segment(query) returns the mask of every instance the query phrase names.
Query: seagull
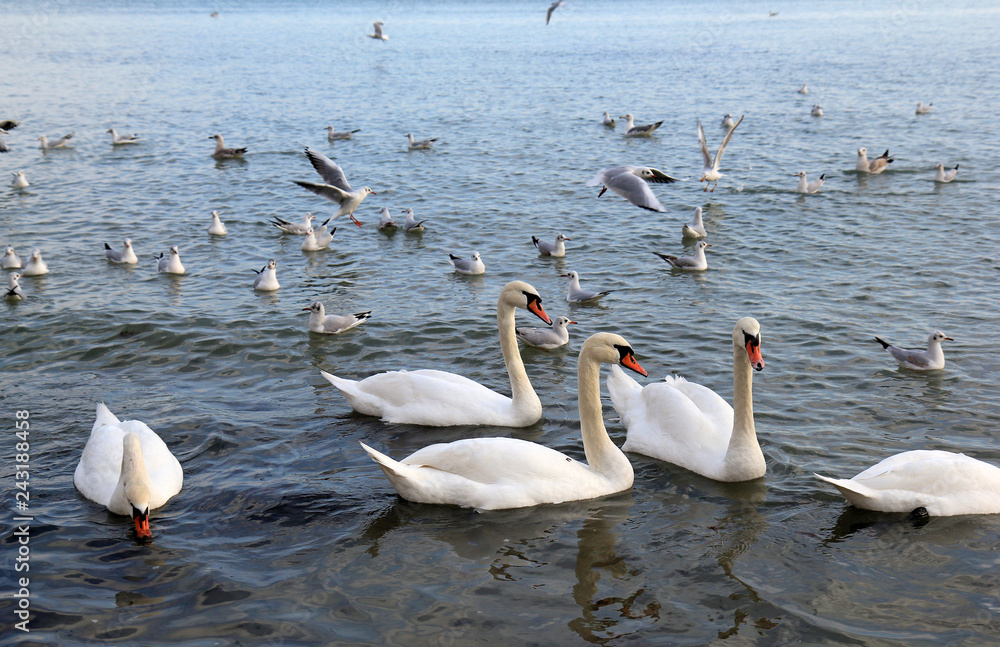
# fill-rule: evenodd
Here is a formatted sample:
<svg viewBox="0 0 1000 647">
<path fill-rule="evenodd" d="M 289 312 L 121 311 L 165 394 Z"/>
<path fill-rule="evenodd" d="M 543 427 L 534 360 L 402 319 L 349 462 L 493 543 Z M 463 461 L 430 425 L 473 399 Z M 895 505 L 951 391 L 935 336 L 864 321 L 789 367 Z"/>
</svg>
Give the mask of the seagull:
<svg viewBox="0 0 1000 647">
<path fill-rule="evenodd" d="M 280 229 L 282 232 L 295 235 L 303 235 L 312 229 L 312 221 L 316 217 L 310 213 L 306 213 L 303 217 L 302 221 L 298 223 L 293 223 L 274 216 L 270 223 Z"/>
<path fill-rule="evenodd" d="M 254 281 L 254 289 L 260 291 L 274 291 L 279 289 L 280 285 L 277 279 L 276 272 L 276 261 L 273 259 L 269 259 L 266 265 L 260 271 L 252 269 L 257 275 Z"/>
<path fill-rule="evenodd" d="M 11 173 L 14 178 L 11 183 L 11 187 L 17 189 L 22 189 L 28 187 L 30 185 L 25 176 L 24 172 L 19 170 Z"/>
<path fill-rule="evenodd" d="M 9 148 L 5 142 L 0 138 L 0 153 L 5 153 L 9 152 Z M 0 128 L 0 135 L 6 135 L 8 134 L 7 130 Z"/>
<path fill-rule="evenodd" d="M 802 85 L 797 91 L 797 93 L 804 95 L 808 94 L 808 89 L 806 84 L 802 84 Z"/>
<path fill-rule="evenodd" d="M 928 338 L 928 350 L 908 350 L 891 345 L 878 337 L 873 338 L 898 362 L 901 367 L 919 371 L 941 369 L 945 367 L 945 360 L 941 344 L 943 340 L 955 341 L 940 331 L 934 330 Z"/>
<path fill-rule="evenodd" d="M 621 118 L 626 119 L 626 127 L 625 136 L 629 137 L 642 136 L 649 136 L 663 123 L 662 120 L 651 124 L 636 126 L 634 124 L 634 118 L 631 113 L 621 116 Z"/>
<path fill-rule="evenodd" d="M 161 251 L 158 261 L 158 272 L 163 273 L 176 274 L 180 275 L 186 273 L 185 269 L 180 259 L 178 246 L 174 245 L 169 248 L 169 255 L 165 256 Z"/>
<path fill-rule="evenodd" d="M 551 17 L 554 11 L 559 8 L 565 6 L 565 0 L 555 0 L 550 6 L 547 11 L 546 16 L 546 25 L 548 25 Z"/>
<path fill-rule="evenodd" d="M 543 241 L 532 235 L 532 241 L 534 245 L 538 250 L 541 256 L 561 257 L 565 257 L 565 246 L 564 242 L 571 239 L 563 234 L 558 232 L 554 242 Z"/>
<path fill-rule="evenodd" d="M 408 150 L 421 150 L 430 149 L 433 142 L 437 140 L 437 138 L 432 138 L 424 140 L 415 140 L 412 135 L 408 133 L 406 136 L 408 140 Z"/>
<path fill-rule="evenodd" d="M 564 316 L 560 316 L 555 319 L 552 328 L 516 328 L 516 334 L 526 345 L 546 350 L 550 350 L 567 344 L 569 340 L 568 325 L 578 323 Z"/>
<path fill-rule="evenodd" d="M 36 248 L 32 253 L 27 264 L 21 272 L 22 276 L 38 276 L 46 274 L 49 272 L 48 266 L 42 258 L 40 251 Z"/>
<path fill-rule="evenodd" d="M 889 157 L 889 153 L 888 149 L 879 157 L 869 162 L 867 155 L 867 149 L 863 147 L 858 149 L 858 157 L 856 166 L 856 170 L 860 172 L 866 172 L 872 174 L 880 174 L 895 160 Z"/>
<path fill-rule="evenodd" d="M 403 227 L 403 231 L 417 233 L 424 231 L 423 223 L 427 220 L 421 220 L 417 221 L 414 216 L 412 209 L 408 208 L 401 211 L 406 214 L 406 216 Z"/>
<path fill-rule="evenodd" d="M 810 182 L 807 179 L 807 174 L 805 171 L 801 171 L 792 176 L 799 178 L 795 191 L 799 193 L 817 193 L 825 181 L 825 174 L 823 174 L 817 179 Z"/>
<path fill-rule="evenodd" d="M 326 128 L 328 141 L 332 142 L 338 140 L 343 140 L 350 139 L 353 134 L 360 131 L 360 129 L 355 129 L 346 131 L 338 132 L 335 131 L 334 126 L 327 126 Z"/>
<path fill-rule="evenodd" d="M 580 287 L 579 274 L 572 270 L 560 276 L 566 277 L 570 279 L 570 283 L 566 299 L 568 303 L 575 304 L 579 304 L 589 302 L 595 302 L 611 293 L 613 291 L 592 292 L 594 291 L 585 290 Z"/>
<path fill-rule="evenodd" d="M 25 296 L 19 285 L 18 281 L 22 276 L 16 272 L 11 272 L 8 276 L 8 288 L 5 294 L 5 299 L 12 301 L 17 301 L 22 300 Z"/>
<path fill-rule="evenodd" d="M 609 112 L 605 111 L 603 114 L 603 125 L 609 128 L 614 128 L 616 123 L 614 118 L 611 117 Z"/>
<path fill-rule="evenodd" d="M 70 133 L 62 137 L 50 140 L 44 134 L 36 139 L 41 142 L 40 146 L 43 150 L 61 148 L 66 147 L 70 140 L 74 135 L 74 133 Z"/>
<path fill-rule="evenodd" d="M 325 334 L 337 334 L 359 325 L 371 317 L 371 310 L 351 315 L 326 315 L 323 303 L 316 301 L 302 311 L 310 311 L 309 326 L 310 332 Z"/>
<path fill-rule="evenodd" d="M 956 176 L 960 165 L 957 165 L 952 169 L 945 170 L 943 163 L 939 162 L 936 166 L 936 174 L 934 180 L 936 182 L 947 183 L 952 181 Z"/>
<path fill-rule="evenodd" d="M 705 254 L 705 248 L 713 246 L 705 241 L 699 241 L 695 247 L 695 253 L 690 256 L 684 256 L 680 257 L 653 252 L 655 254 L 665 261 L 670 264 L 673 268 L 686 271 L 697 271 L 706 270 L 708 266 L 707 260 Z"/>
<path fill-rule="evenodd" d="M 916 105 L 915 115 L 924 115 L 930 113 L 932 109 L 933 104 L 923 105 L 922 102 L 918 102 Z"/>
<path fill-rule="evenodd" d="M 485 273 L 485 265 L 481 259 L 480 254 L 474 251 L 471 255 L 470 259 L 464 259 L 449 253 L 449 263 L 453 266 L 455 271 L 460 274 L 471 275 L 480 275 Z"/>
<path fill-rule="evenodd" d="M 210 235 L 221 236 L 227 235 L 228 231 L 225 225 L 221 220 L 218 214 L 218 211 L 213 211 L 211 215 L 212 217 L 212 223 L 207 230 Z"/>
<path fill-rule="evenodd" d="M 388 207 L 382 207 L 380 211 L 381 217 L 377 230 L 385 232 L 395 231 L 398 225 L 395 220 L 391 217 L 390 212 Z"/>
<path fill-rule="evenodd" d="M 822 106 L 816 103 L 811 110 L 811 116 L 820 117 L 824 114 Z"/>
<path fill-rule="evenodd" d="M 374 191 L 367 186 L 357 191 L 353 191 L 347 181 L 344 173 L 339 165 L 324 155 L 306 148 L 305 153 L 315 170 L 323 179 L 325 183 L 320 184 L 298 181 L 294 183 L 340 205 L 338 210 L 331 220 L 347 214 L 359 228 L 363 225 L 353 216 L 354 212 L 368 194 L 377 195 Z"/>
<path fill-rule="evenodd" d="M 335 226 L 330 233 L 327 233 L 325 223 L 316 229 L 310 228 L 305 237 L 301 246 L 301 250 L 305 252 L 319 251 L 328 247 L 333 238 L 336 229 Z"/>
<path fill-rule="evenodd" d="M 131 239 L 125 238 L 123 245 L 123 249 L 119 251 L 113 249 L 106 243 L 104 244 L 105 250 L 105 254 L 108 260 L 114 263 L 123 264 L 135 264 L 139 262 L 133 248 Z"/>
<path fill-rule="evenodd" d="M 243 154 L 247 152 L 247 148 L 226 148 L 224 142 L 223 136 L 219 134 L 214 134 L 207 139 L 214 139 L 216 143 L 212 157 L 218 160 L 237 158 L 242 157 Z"/>
<path fill-rule="evenodd" d="M 732 117 L 731 113 L 727 113 L 723 118 L 721 123 L 721 127 L 726 129 L 730 129 L 734 127 L 735 123 Z"/>
<path fill-rule="evenodd" d="M 678 181 L 655 168 L 627 165 L 599 169 L 596 176 L 587 182 L 587 186 L 603 185 L 598 197 L 602 196 L 606 190 L 610 189 L 615 193 L 628 200 L 634 205 L 651 211 L 664 212 L 664 208 L 646 183 L 673 183 Z"/>
<path fill-rule="evenodd" d="M 0 130 L 8 131 L 17 128 L 19 124 L 19 122 L 12 120 L 4 120 L 0 122 Z"/>
<path fill-rule="evenodd" d="M 114 128 L 109 128 L 106 132 L 111 134 L 112 138 L 112 145 L 136 144 L 140 142 L 138 134 L 126 135 L 119 135 Z"/>
<path fill-rule="evenodd" d="M 722 156 L 735 130 L 743 120 L 744 116 L 741 116 L 729 130 L 723 140 L 716 153 L 714 161 L 708 149 L 704 132 L 700 122 L 697 123 L 699 142 L 703 158 L 704 165 L 703 174 L 699 181 L 705 181 L 706 183 L 704 191 L 708 191 L 708 183 L 715 183 L 712 189 L 713 193 L 722 174 L 719 171 Z"/>
<path fill-rule="evenodd" d="M 2 258 L 0 258 L 0 269 L 17 269 L 22 268 L 22 260 L 16 253 L 13 247 L 8 245 Z"/>
<path fill-rule="evenodd" d="M 374 33 L 370 34 L 367 34 L 367 36 L 374 39 L 379 40 L 384 42 L 389 40 L 388 36 L 384 35 L 382 30 L 383 24 L 380 20 L 373 23 Z"/>
<path fill-rule="evenodd" d="M 702 238 L 707 235 L 702 218 L 702 207 L 696 207 L 691 223 L 687 223 L 682 226 L 682 238 Z"/>
</svg>

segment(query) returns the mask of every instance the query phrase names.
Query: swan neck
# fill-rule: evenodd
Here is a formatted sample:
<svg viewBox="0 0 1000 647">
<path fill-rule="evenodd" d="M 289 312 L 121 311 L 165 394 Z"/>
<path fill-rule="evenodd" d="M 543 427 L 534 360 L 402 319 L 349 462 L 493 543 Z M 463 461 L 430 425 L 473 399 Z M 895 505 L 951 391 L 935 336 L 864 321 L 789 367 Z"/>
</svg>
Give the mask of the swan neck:
<svg viewBox="0 0 1000 647">
<path fill-rule="evenodd" d="M 753 371 L 745 349 L 734 343 L 733 350 L 733 367 L 734 389 L 733 403 L 734 413 L 733 429 L 728 454 L 731 455 L 735 452 L 745 448 L 755 452 L 760 452 L 755 430 L 753 411 L 752 386 L 752 375 Z"/>
<path fill-rule="evenodd" d="M 518 346 L 515 327 L 515 307 L 500 301 L 497 310 L 498 329 L 502 353 L 510 381 L 514 409 L 529 411 L 537 410 L 541 416 L 541 403 L 534 391 L 528 378 Z"/>
<path fill-rule="evenodd" d="M 604 424 L 600 388 L 600 360 L 592 356 L 586 348 L 581 352 L 578 362 L 578 404 L 582 439 L 587 461 L 591 469 L 626 487 L 631 485 L 633 478 L 632 466 L 625 455 L 610 438 Z"/>
</svg>

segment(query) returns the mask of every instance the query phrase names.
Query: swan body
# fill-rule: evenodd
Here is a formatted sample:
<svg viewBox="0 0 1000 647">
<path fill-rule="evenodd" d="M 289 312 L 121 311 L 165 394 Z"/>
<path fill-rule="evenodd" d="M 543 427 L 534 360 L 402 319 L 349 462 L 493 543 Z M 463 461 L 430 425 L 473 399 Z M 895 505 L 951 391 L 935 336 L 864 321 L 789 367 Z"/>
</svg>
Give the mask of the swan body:
<svg viewBox="0 0 1000 647">
<path fill-rule="evenodd" d="M 253 270 L 257 275 L 254 281 L 254 289 L 258 291 L 274 291 L 281 288 L 276 275 L 276 261 L 270 258 L 265 267 L 260 270 Z"/>
<path fill-rule="evenodd" d="M 730 482 L 746 481 L 762 477 L 766 471 L 766 464 L 755 433 L 752 402 L 752 371 L 763 369 L 764 364 L 760 349 L 760 325 L 755 319 L 748 317 L 739 320 L 733 332 L 734 407 L 712 390 L 679 377 L 668 377 L 663 381 L 642 387 L 619 369 L 613 368 L 606 382 L 613 403 L 627 429 L 627 438 L 622 450 L 635 452 L 675 464 L 714 480 Z"/>
<path fill-rule="evenodd" d="M 922 506 L 932 516 L 947 516 L 969 514 L 1000 514 L 1000 468 L 960 453 L 937 450 L 916 450 L 901 453 L 887 458 L 850 479 L 837 479 L 815 474 L 817 478 L 835 486 L 853 506 L 865 509 L 888 512 L 910 512 Z"/>
<path fill-rule="evenodd" d="M 540 256 L 565 257 L 565 241 L 571 240 L 570 238 L 561 233 L 558 233 L 554 242 L 550 242 L 542 240 L 532 235 L 532 241 L 534 245 L 538 250 Z"/>
<path fill-rule="evenodd" d="M 708 185 L 714 182 L 714 186 L 711 189 L 713 193 L 722 174 L 719 171 L 722 157 L 735 130 L 743 120 L 744 116 L 741 116 L 728 131 L 713 158 L 708 148 L 706 139 L 703 128 L 698 120 L 697 127 L 700 148 L 703 156 L 703 173 L 698 182 L 706 181 L 705 191 L 709 190 Z"/>
<path fill-rule="evenodd" d="M 122 264 L 138 264 L 138 259 L 133 249 L 131 239 L 125 238 L 123 245 L 123 249 L 120 251 L 113 249 L 105 242 L 105 254 L 107 259 L 113 263 Z"/>
<path fill-rule="evenodd" d="M 348 380 L 321 371 L 322 375 L 343 393 L 354 410 L 367 415 L 378 416 L 385 422 L 432 426 L 481 425 L 524 427 L 536 423 L 541 417 L 541 403 L 531 386 L 517 344 L 515 330 L 515 310 L 519 308 L 528 310 L 550 325 L 550 320 L 541 305 L 541 298 L 533 287 L 521 281 L 512 281 L 503 288 L 498 299 L 497 317 L 501 348 L 509 377 L 513 397 L 509 398 L 460 375 L 431 369 L 379 373 L 360 381 Z"/>
<path fill-rule="evenodd" d="M 551 328 L 516 328 L 517 337 L 527 345 L 546 350 L 550 350 L 568 344 L 569 338 L 568 325 L 578 323 L 564 316 L 558 316 Z"/>
<path fill-rule="evenodd" d="M 149 537 L 149 511 L 160 507 L 180 491 L 183 483 L 183 471 L 180 464 L 160 437 L 142 421 L 121 421 L 102 403 L 98 403 L 95 423 L 74 473 L 74 485 L 88 499 L 106 507 L 113 513 L 133 517 L 139 537 Z"/>
<path fill-rule="evenodd" d="M 390 482 L 403 498 L 415 502 L 456 505 L 486 510 L 506 509 L 595 498 L 623 491 L 632 486 L 634 475 L 630 461 L 609 437 L 603 422 L 600 395 L 600 364 L 605 363 L 621 364 L 645 376 L 626 340 L 612 333 L 597 333 L 584 342 L 578 361 L 578 386 L 580 427 L 587 463 L 580 462 L 562 453 L 539 444 L 512 438 L 475 438 L 427 446 L 399 462 L 361 443 L 365 450 L 379 465 Z"/>
<path fill-rule="evenodd" d="M 874 174 L 880 174 L 895 160 L 889 157 L 889 153 L 888 149 L 880 156 L 873 160 L 869 161 L 867 155 L 867 149 L 863 147 L 858 149 L 858 157 L 856 165 L 856 170 L 860 172 Z"/>
<path fill-rule="evenodd" d="M 217 210 L 211 213 L 212 218 L 212 222 L 207 231 L 211 235 L 220 236 L 224 236 L 228 234 L 227 228 L 220 218 Z"/>
<path fill-rule="evenodd" d="M 212 139 L 216 142 L 214 151 L 212 157 L 218 160 L 226 159 L 239 158 L 247 151 L 247 147 L 239 148 L 228 148 L 225 146 L 223 137 L 219 134 L 214 134 L 207 139 Z"/>
<path fill-rule="evenodd" d="M 181 275 L 187 273 L 181 261 L 179 254 L 179 250 L 177 246 L 171 246 L 169 249 L 169 255 L 166 256 L 161 252 L 158 262 L 158 272 Z"/>
<path fill-rule="evenodd" d="M 919 371 L 943 369 L 945 365 L 945 359 L 941 345 L 943 340 L 953 341 L 953 339 L 947 336 L 942 331 L 934 330 L 928 337 L 928 350 L 910 350 L 894 346 L 877 337 L 874 339 L 898 362 L 901 367 Z"/>
<path fill-rule="evenodd" d="M 22 267 L 22 260 L 16 253 L 15 249 L 11 246 L 7 246 L 4 254 L 0 260 L 0 269 L 18 269 Z"/>
<path fill-rule="evenodd" d="M 309 331 L 324 334 L 334 334 L 342 332 L 361 324 L 371 316 L 371 311 L 364 312 L 351 315 L 327 315 L 322 302 L 316 301 L 302 311 L 310 311 Z"/>
<path fill-rule="evenodd" d="M 934 180 L 935 182 L 946 183 L 953 181 L 957 174 L 960 165 L 957 165 L 952 169 L 945 170 L 943 163 L 939 162 L 936 166 L 936 174 Z"/>
<path fill-rule="evenodd" d="M 704 210 L 700 206 L 696 208 L 691 222 L 687 223 L 682 226 L 682 238 L 702 238 L 708 235 L 704 226 L 702 216 Z"/>
<path fill-rule="evenodd" d="M 40 250 L 34 249 L 27 263 L 21 273 L 24 276 L 38 276 L 50 273 L 47 264 L 43 259 Z"/>
</svg>

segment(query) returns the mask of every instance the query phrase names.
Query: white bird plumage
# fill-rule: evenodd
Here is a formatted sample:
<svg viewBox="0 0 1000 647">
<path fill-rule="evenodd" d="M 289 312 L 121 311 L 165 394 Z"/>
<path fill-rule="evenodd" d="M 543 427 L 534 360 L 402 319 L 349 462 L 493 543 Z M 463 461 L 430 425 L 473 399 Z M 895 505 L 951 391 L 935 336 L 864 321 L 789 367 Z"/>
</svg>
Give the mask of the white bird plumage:
<svg viewBox="0 0 1000 647">
<path fill-rule="evenodd" d="M 26 178 L 25 173 L 19 169 L 18 171 L 11 172 L 14 179 L 11 182 L 11 187 L 17 189 L 21 189 L 26 188 L 31 185 Z"/>
<path fill-rule="evenodd" d="M 698 120 L 697 127 L 699 143 L 703 158 L 703 173 L 698 182 L 705 181 L 706 183 L 704 191 L 709 191 L 708 183 L 715 183 L 711 190 L 713 193 L 717 186 L 718 180 L 724 175 L 719 170 L 722 157 L 733 134 L 742 121 L 745 116 L 741 116 L 727 132 L 714 157 L 714 159 L 709 151 L 703 128 Z"/>
<path fill-rule="evenodd" d="M 212 222 L 207 231 L 210 235 L 221 236 L 226 236 L 228 233 L 228 229 L 219 216 L 218 211 L 213 210 L 211 214 Z"/>
<path fill-rule="evenodd" d="M 924 350 L 911 350 L 898 347 L 888 343 L 878 337 L 874 338 L 902 367 L 921 371 L 942 369 L 946 364 L 941 342 L 946 340 L 955 341 L 939 330 L 933 330 L 928 337 L 928 348 Z"/>
<path fill-rule="evenodd" d="M 266 265 L 259 271 L 255 269 L 253 270 L 257 275 L 254 281 L 254 289 L 258 291 L 274 291 L 280 288 L 276 273 L 276 261 L 273 259 L 269 259 Z"/>
<path fill-rule="evenodd" d="M 801 171 L 793 175 L 793 177 L 799 177 L 795 191 L 799 193 L 817 193 L 823 185 L 825 181 L 825 174 L 821 174 L 819 178 L 810 182 L 807 178 L 807 174 L 805 171 Z"/>
<path fill-rule="evenodd" d="M 662 123 L 662 120 L 654 123 L 635 126 L 633 114 L 629 113 L 619 117 L 626 120 L 625 133 L 625 137 L 642 137 L 649 136 L 658 129 Z"/>
<path fill-rule="evenodd" d="M 338 228 L 334 227 L 328 231 L 326 226 L 330 219 L 328 219 L 318 226 L 309 230 L 304 238 L 301 248 L 303 252 L 314 251 L 319 251 L 328 247 L 331 243 Z"/>
<path fill-rule="evenodd" d="M 332 125 L 326 127 L 328 141 L 333 142 L 333 141 L 350 139 L 353 134 L 360 131 L 360 129 L 354 129 L 346 131 L 337 132 Z"/>
<path fill-rule="evenodd" d="M 555 10 L 561 7 L 565 6 L 565 0 L 556 0 L 548 7 L 546 14 L 546 25 L 548 25 L 550 21 L 552 15 Z"/>
<path fill-rule="evenodd" d="M 378 228 L 379 231 L 388 232 L 395 231 L 398 226 L 397 222 L 392 217 L 388 207 L 382 207 L 380 211 L 381 216 Z"/>
<path fill-rule="evenodd" d="M 437 141 L 437 138 L 431 138 L 423 140 L 415 140 L 411 133 L 406 135 L 408 142 L 408 150 L 423 150 L 430 149 L 433 142 Z"/>
<path fill-rule="evenodd" d="M 480 275 L 485 273 L 485 265 L 478 251 L 473 251 L 469 259 L 465 259 L 449 253 L 449 262 L 457 273 L 469 275 Z"/>
<path fill-rule="evenodd" d="M 7 301 L 19 301 L 24 299 L 25 295 L 19 284 L 20 274 L 16 272 L 11 272 L 8 276 L 8 285 L 4 296 Z"/>
<path fill-rule="evenodd" d="M 22 267 L 22 259 L 17 254 L 14 248 L 8 245 L 0 261 L 0 269 L 18 269 Z"/>
<path fill-rule="evenodd" d="M 858 149 L 858 154 L 856 168 L 858 172 L 874 174 L 880 174 L 895 160 L 889 157 L 889 151 L 888 149 L 881 155 L 875 159 L 870 161 L 867 156 L 867 150 L 864 146 Z"/>
<path fill-rule="evenodd" d="M 551 328 L 516 328 L 516 334 L 526 345 L 546 350 L 550 350 L 568 344 L 569 338 L 568 325 L 578 323 L 564 316 L 559 316 L 555 320 Z"/>
<path fill-rule="evenodd" d="M 693 255 L 685 256 L 676 256 L 663 254 L 655 251 L 653 253 L 671 265 L 675 269 L 686 271 L 700 271 L 708 269 L 708 265 L 705 250 L 712 245 L 702 240 L 695 244 L 695 250 Z"/>
<path fill-rule="evenodd" d="M 561 257 L 565 257 L 565 242 L 572 239 L 559 232 L 555 238 L 554 242 L 544 241 L 532 235 L 532 241 L 541 256 Z"/>
<path fill-rule="evenodd" d="M 138 134 L 124 135 L 119 135 L 114 128 L 110 128 L 105 132 L 111 134 L 111 144 L 114 146 L 140 143 L 140 139 Z"/>
<path fill-rule="evenodd" d="M 952 169 L 945 170 L 943 162 L 939 162 L 935 167 L 936 171 L 934 182 L 948 183 L 954 180 L 957 174 L 960 165 L 957 165 Z"/>
<path fill-rule="evenodd" d="M 820 117 L 824 115 L 823 109 L 821 105 L 815 104 L 811 110 L 811 116 Z"/>
<path fill-rule="evenodd" d="M 33 251 L 27 263 L 21 272 L 22 276 L 38 276 L 46 274 L 49 272 L 48 266 L 42 257 L 40 250 L 36 248 Z"/>
<path fill-rule="evenodd" d="M 403 231 L 417 233 L 424 231 L 423 223 L 426 222 L 426 218 L 418 221 L 415 217 L 412 208 L 406 208 L 401 211 L 405 214 L 405 218 L 403 226 Z"/>
<path fill-rule="evenodd" d="M 809 90 L 808 92 L 807 84 L 803 83 L 801 86 L 796 92 L 800 94 L 804 95 L 808 94 Z"/>
<path fill-rule="evenodd" d="M 611 117 L 610 113 L 606 110 L 603 114 L 603 118 L 602 121 L 603 125 L 609 128 L 614 128 L 616 124 L 615 119 Z"/>
<path fill-rule="evenodd" d="M 675 183 L 676 179 L 655 168 L 630 165 L 620 165 L 599 170 L 595 176 L 587 182 L 585 186 L 597 186 L 601 184 L 602 188 L 597 197 L 601 197 L 608 189 L 639 207 L 650 211 L 665 212 L 664 208 L 650 188 L 647 183 Z"/>
<path fill-rule="evenodd" d="M 702 238 L 708 235 L 703 223 L 703 210 L 700 206 L 696 208 L 690 223 L 685 223 L 682 227 L 682 238 Z"/>
<path fill-rule="evenodd" d="M 312 222 L 316 217 L 311 213 L 306 213 L 303 217 L 302 221 L 296 223 L 284 220 L 276 216 L 272 216 L 273 220 L 270 223 L 285 233 L 296 235 L 306 235 L 312 228 Z"/>
<path fill-rule="evenodd" d="M 924 115 L 930 113 L 932 110 L 932 104 L 923 105 L 921 101 L 916 104 L 915 115 Z"/>
<path fill-rule="evenodd" d="M 113 263 L 124 264 L 138 264 L 138 258 L 135 252 L 130 238 L 126 238 L 123 243 L 123 249 L 120 251 L 112 249 L 106 242 L 104 245 L 106 258 Z"/>
<path fill-rule="evenodd" d="M 211 156 L 217 160 L 239 158 L 248 151 L 246 147 L 240 148 L 229 148 L 225 146 L 223 135 L 215 134 L 207 138 L 215 140 L 215 148 Z"/>
<path fill-rule="evenodd" d="M 72 132 L 62 137 L 49 140 L 46 135 L 41 135 L 38 139 L 40 142 L 40 148 L 44 150 L 64 148 L 67 147 L 71 139 L 74 135 Z"/>
<path fill-rule="evenodd" d="M 158 261 L 158 272 L 181 275 L 187 273 L 180 259 L 178 246 L 174 245 L 169 248 L 169 252 L 166 256 L 161 252 Z"/>
<path fill-rule="evenodd" d="M 368 195 L 378 195 L 367 186 L 355 191 L 351 188 L 341 167 L 329 158 L 306 147 L 305 153 L 311 164 L 325 182 L 321 184 L 294 180 L 298 185 L 339 205 L 337 213 L 330 218 L 334 219 L 347 215 L 359 228 L 362 224 L 354 217 L 354 212 Z"/>
<path fill-rule="evenodd" d="M 721 122 L 721 127 L 728 130 L 734 127 L 735 123 L 732 117 L 731 113 L 726 113 L 723 118 Z"/>
<path fill-rule="evenodd" d="M 612 290 L 598 292 L 582 289 L 580 285 L 580 276 L 578 272 L 570 270 L 560 276 L 570 279 L 566 301 L 571 304 L 593 303 L 610 294 Z"/>
<path fill-rule="evenodd" d="M 382 41 L 384 42 L 389 40 L 389 37 L 383 33 L 383 23 L 380 21 L 375 21 L 373 24 L 374 33 L 365 34 L 370 38 Z"/>
<path fill-rule="evenodd" d="M 302 311 L 310 311 L 309 331 L 322 334 L 334 334 L 342 332 L 359 325 L 371 317 L 371 310 L 351 315 L 326 315 L 323 302 L 316 301 Z"/>
</svg>

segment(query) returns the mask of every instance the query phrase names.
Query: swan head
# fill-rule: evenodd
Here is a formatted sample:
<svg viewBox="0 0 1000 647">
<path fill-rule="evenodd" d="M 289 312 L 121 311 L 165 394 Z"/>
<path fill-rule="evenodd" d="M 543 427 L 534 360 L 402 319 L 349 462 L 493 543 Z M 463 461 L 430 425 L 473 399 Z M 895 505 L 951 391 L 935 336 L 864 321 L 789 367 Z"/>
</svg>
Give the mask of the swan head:
<svg viewBox="0 0 1000 647">
<path fill-rule="evenodd" d="M 735 348 L 745 348 L 748 360 L 751 366 L 757 371 L 763 370 L 765 364 L 761 352 L 760 324 L 757 320 L 751 317 L 744 317 L 737 322 L 733 332 L 733 343 Z"/>
<path fill-rule="evenodd" d="M 605 364 L 618 364 L 646 377 L 647 373 L 636 360 L 631 346 L 622 336 L 612 333 L 596 333 L 585 340 L 580 352 L 581 359 L 585 356 L 592 357 Z"/>
<path fill-rule="evenodd" d="M 953 338 L 948 337 L 942 332 L 938 330 L 934 330 L 930 335 L 928 339 L 928 343 L 931 344 L 935 343 L 940 344 L 940 342 L 946 340 L 950 341 L 954 341 Z"/>
<path fill-rule="evenodd" d="M 150 494 L 147 480 L 148 476 L 143 458 L 141 444 L 139 437 L 136 433 L 128 433 L 123 438 L 123 451 L 121 471 L 122 484 L 126 498 L 131 508 L 131 515 L 135 525 L 137 537 L 141 539 L 148 539 L 152 537 L 149 525 L 149 506 Z"/>
<path fill-rule="evenodd" d="M 504 286 L 501 292 L 498 305 L 504 304 L 515 307 L 525 309 L 533 313 L 547 324 L 551 325 L 552 321 L 541 306 L 542 299 L 534 287 L 524 281 L 513 281 Z"/>
</svg>

